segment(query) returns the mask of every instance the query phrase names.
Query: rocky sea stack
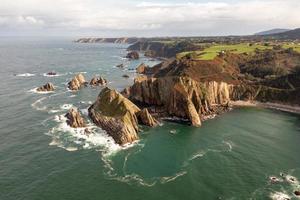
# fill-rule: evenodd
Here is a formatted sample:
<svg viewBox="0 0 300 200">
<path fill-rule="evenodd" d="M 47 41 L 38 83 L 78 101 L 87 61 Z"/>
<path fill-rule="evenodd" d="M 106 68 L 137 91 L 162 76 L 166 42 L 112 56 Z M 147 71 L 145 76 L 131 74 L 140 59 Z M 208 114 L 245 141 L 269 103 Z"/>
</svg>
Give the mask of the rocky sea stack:
<svg viewBox="0 0 300 200">
<path fill-rule="evenodd" d="M 75 90 L 73 91 L 79 90 L 82 86 L 86 85 L 85 77 L 80 73 L 81 74 L 77 74 L 68 84 L 68 88 L 71 90 Z"/>
<path fill-rule="evenodd" d="M 90 85 L 95 86 L 103 86 L 107 84 L 107 80 L 101 77 L 96 77 L 92 78 L 92 80 L 90 81 Z"/>
<path fill-rule="evenodd" d="M 132 142 L 138 139 L 138 133 L 139 129 L 138 124 L 138 118 L 140 110 L 136 105 L 115 90 L 110 89 L 106 87 L 100 93 L 96 101 L 89 109 L 89 115 L 93 122 L 107 132 L 107 134 L 111 135 L 116 142 L 121 145 Z M 150 125 L 148 122 L 153 122 L 154 120 L 150 114 L 148 115 L 142 114 L 143 120 L 142 118 L 143 124 Z M 144 119 L 144 117 L 147 118 L 149 119 Z"/>
<path fill-rule="evenodd" d="M 133 51 L 129 52 L 126 56 L 126 58 L 131 59 L 139 59 L 139 53 L 136 51 Z"/>
<path fill-rule="evenodd" d="M 54 85 L 51 83 L 46 83 L 46 84 L 38 88 L 37 87 L 37 91 L 41 92 L 54 91 Z"/>
<path fill-rule="evenodd" d="M 70 127 L 75 128 L 81 128 L 86 127 L 86 124 L 79 111 L 75 108 L 71 108 L 65 116 L 67 119 L 67 123 Z"/>
</svg>

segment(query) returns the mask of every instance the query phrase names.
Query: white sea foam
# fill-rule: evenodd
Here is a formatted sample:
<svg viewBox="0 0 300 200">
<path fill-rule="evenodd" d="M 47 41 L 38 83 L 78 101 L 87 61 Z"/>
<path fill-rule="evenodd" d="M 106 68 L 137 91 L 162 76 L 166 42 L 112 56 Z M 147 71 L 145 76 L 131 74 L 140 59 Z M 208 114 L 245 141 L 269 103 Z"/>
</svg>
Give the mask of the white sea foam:
<svg viewBox="0 0 300 200">
<path fill-rule="evenodd" d="M 75 94 L 71 95 L 68 97 L 73 98 L 77 96 L 78 95 L 73 95 Z"/>
<path fill-rule="evenodd" d="M 43 97 L 39 99 L 35 101 L 35 102 L 31 104 L 32 107 L 39 111 L 43 111 L 47 109 L 47 108 L 48 107 L 44 106 L 41 105 L 44 100 L 48 98 L 47 97 Z"/>
<path fill-rule="evenodd" d="M 64 110 L 68 110 L 72 108 L 74 106 L 71 104 L 64 104 L 60 106 L 60 109 Z"/>
<path fill-rule="evenodd" d="M 35 74 L 29 73 L 25 73 L 21 74 L 17 74 L 14 76 L 23 77 L 30 77 L 35 76 Z"/>
<path fill-rule="evenodd" d="M 43 94 L 47 94 L 54 93 L 54 91 L 37 91 L 38 87 L 34 88 L 28 91 L 32 93 Z"/>
<path fill-rule="evenodd" d="M 162 177 L 161 176 L 160 181 L 162 184 L 167 183 L 173 181 L 179 177 L 183 176 L 188 173 L 186 171 L 182 171 L 180 172 L 179 172 L 172 176 L 166 177 Z"/>
<path fill-rule="evenodd" d="M 289 175 L 288 174 L 285 178 L 288 183 L 295 185 L 299 185 L 299 182 L 297 178 L 293 176 Z"/>
<path fill-rule="evenodd" d="M 70 127 L 67 123 L 67 118 L 63 115 L 56 115 L 53 120 L 59 124 L 50 130 L 47 134 L 59 139 L 61 141 L 59 146 L 67 150 L 71 149 L 67 149 L 73 142 L 74 146 L 81 144 L 81 148 L 85 149 L 95 148 L 100 150 L 106 156 L 113 154 L 117 152 L 123 148 L 114 142 L 113 138 L 108 135 L 101 129 L 89 123 L 86 128 L 74 128 Z M 88 129 L 90 133 L 86 135 L 86 129 Z"/>
<path fill-rule="evenodd" d="M 270 196 L 271 199 L 274 200 L 290 200 L 291 198 L 286 194 L 282 192 L 274 192 L 276 193 L 271 193 Z"/>
<path fill-rule="evenodd" d="M 200 151 L 196 153 L 191 156 L 188 160 L 191 161 L 204 156 L 206 153 L 205 151 Z"/>
</svg>

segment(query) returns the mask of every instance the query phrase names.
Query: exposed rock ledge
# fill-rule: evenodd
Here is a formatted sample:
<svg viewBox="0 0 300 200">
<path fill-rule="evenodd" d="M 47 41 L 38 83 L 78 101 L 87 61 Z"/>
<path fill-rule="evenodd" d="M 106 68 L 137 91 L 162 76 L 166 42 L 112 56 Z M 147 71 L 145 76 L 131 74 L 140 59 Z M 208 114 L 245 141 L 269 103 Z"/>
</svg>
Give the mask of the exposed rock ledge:
<svg viewBox="0 0 300 200">
<path fill-rule="evenodd" d="M 133 51 L 129 52 L 126 56 L 126 58 L 131 59 L 139 59 L 139 53 L 136 51 Z"/>
<path fill-rule="evenodd" d="M 73 91 L 79 90 L 82 86 L 86 85 L 86 82 L 84 76 L 80 73 L 81 74 L 77 74 L 68 84 L 68 88 L 71 90 L 75 90 Z"/>
<path fill-rule="evenodd" d="M 99 126 L 103 129 L 110 135 L 111 135 L 116 142 L 121 145 L 132 142 L 138 139 L 138 133 L 139 129 L 138 124 L 139 121 L 146 125 L 151 126 L 156 125 L 156 120 L 154 120 L 147 110 L 142 111 L 133 103 L 115 90 L 112 90 L 106 87 L 100 93 L 97 99 L 94 103 L 89 109 L 89 115 L 92 120 L 95 124 Z"/>
</svg>

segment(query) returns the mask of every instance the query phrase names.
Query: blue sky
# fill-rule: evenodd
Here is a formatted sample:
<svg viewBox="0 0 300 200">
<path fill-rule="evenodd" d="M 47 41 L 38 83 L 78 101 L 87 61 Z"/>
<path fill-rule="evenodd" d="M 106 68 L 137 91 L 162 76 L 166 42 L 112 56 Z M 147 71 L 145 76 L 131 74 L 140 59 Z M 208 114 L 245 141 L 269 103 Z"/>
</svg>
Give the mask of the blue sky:
<svg viewBox="0 0 300 200">
<path fill-rule="evenodd" d="M 300 27 L 300 19 L 298 15 L 300 8 L 300 0 L 216 0 L 212 1 L 202 0 L 192 0 L 188 1 L 176 0 L 151 0 L 147 1 L 133 0 L 60 0 L 1 0 L 0 11 L 0 35 L 11 36 L 19 35 L 34 36 L 52 35 L 59 36 L 91 36 L 108 37 L 131 36 L 144 36 L 148 37 L 159 36 L 200 36 L 223 35 L 240 35 L 251 34 L 263 30 L 275 28 L 295 28 Z"/>
</svg>

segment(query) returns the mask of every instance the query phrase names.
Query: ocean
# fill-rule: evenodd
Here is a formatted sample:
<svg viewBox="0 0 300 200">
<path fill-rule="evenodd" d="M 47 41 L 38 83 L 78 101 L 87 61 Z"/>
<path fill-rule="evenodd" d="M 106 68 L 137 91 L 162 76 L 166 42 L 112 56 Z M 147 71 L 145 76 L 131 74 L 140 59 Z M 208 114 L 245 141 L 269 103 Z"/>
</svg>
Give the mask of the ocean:
<svg viewBox="0 0 300 200">
<path fill-rule="evenodd" d="M 0 42 L 0 200 L 111 200 L 119 199 L 141 200 L 200 200 L 281 199 L 285 197 L 297 199 L 292 193 L 300 187 L 298 180 L 300 177 L 300 115 L 262 108 L 236 108 L 213 119 L 205 121 L 200 129 L 183 124 L 162 121 L 161 125 L 155 128 L 142 127 L 139 142 L 121 148 L 102 130 L 89 122 L 92 133 L 89 137 L 83 134 L 83 130 L 68 127 L 63 116 L 73 106 L 77 107 L 87 120 L 87 109 L 96 99 L 102 87 L 87 87 L 77 92 L 67 91 L 66 83 L 76 74 L 81 72 L 89 80 L 96 75 L 100 75 L 108 80 L 108 86 L 119 91 L 132 84 L 136 74 L 134 70 L 136 66 L 143 62 L 151 66 L 159 62 L 144 57 L 136 61 L 125 60 L 127 44 L 82 44 L 72 42 L 72 38 L 3 38 Z M 57 89 L 52 93 L 38 93 L 33 89 L 51 81 Z M 57 76 L 47 76 L 46 73 L 55 71 Z M 123 63 L 125 66 L 123 70 L 114 66 Z M 121 77 L 125 74 L 129 75 L 128 79 Z"/>
</svg>

